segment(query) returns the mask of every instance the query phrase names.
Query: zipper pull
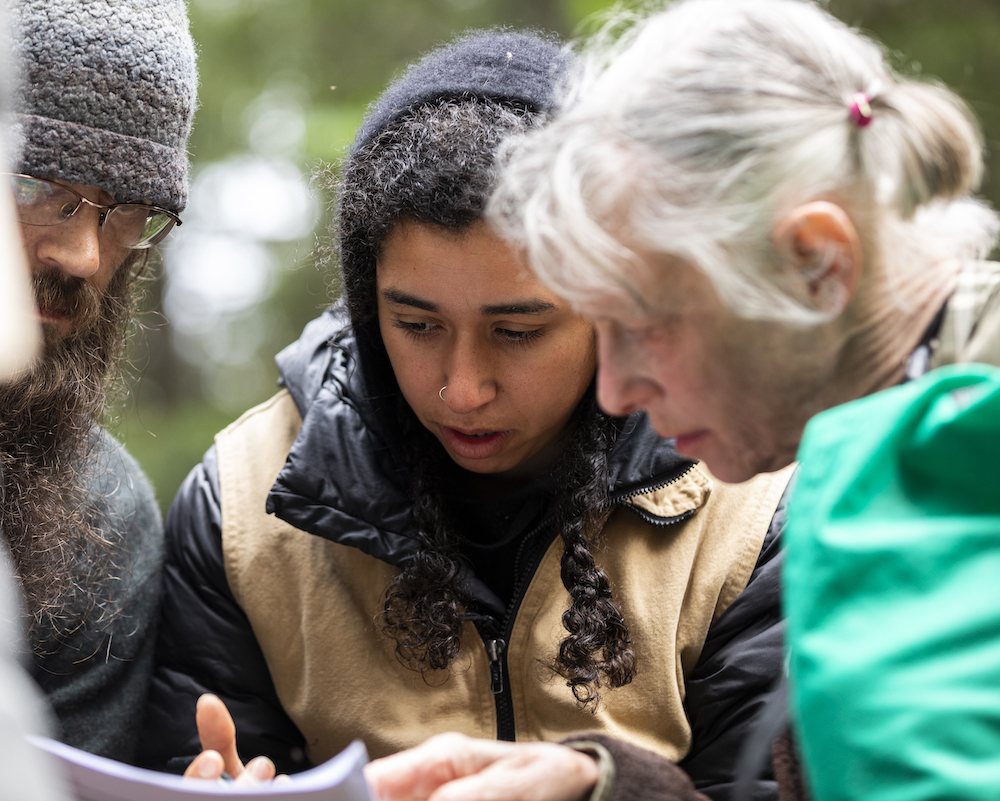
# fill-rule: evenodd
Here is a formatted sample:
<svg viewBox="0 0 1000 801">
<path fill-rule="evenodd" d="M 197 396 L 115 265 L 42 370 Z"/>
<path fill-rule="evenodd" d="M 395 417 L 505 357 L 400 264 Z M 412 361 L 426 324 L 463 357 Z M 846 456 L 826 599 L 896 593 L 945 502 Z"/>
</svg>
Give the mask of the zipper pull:
<svg viewBox="0 0 1000 801">
<path fill-rule="evenodd" d="M 486 651 L 490 661 L 489 665 L 490 669 L 490 690 L 492 694 L 497 695 L 504 692 L 501 658 L 506 647 L 506 642 L 502 639 L 492 639 L 485 642 Z"/>
</svg>

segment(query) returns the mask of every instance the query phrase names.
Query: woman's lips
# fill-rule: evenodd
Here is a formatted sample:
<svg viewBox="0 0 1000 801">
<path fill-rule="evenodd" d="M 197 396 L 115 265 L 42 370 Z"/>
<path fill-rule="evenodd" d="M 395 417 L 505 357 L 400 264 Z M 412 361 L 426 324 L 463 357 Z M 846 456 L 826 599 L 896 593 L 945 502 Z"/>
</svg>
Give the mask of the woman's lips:
<svg viewBox="0 0 1000 801">
<path fill-rule="evenodd" d="M 497 454 L 502 448 L 510 435 L 511 431 L 464 431 L 448 427 L 441 427 L 449 449 L 455 454 L 462 458 L 476 460 L 489 458 Z"/>
</svg>

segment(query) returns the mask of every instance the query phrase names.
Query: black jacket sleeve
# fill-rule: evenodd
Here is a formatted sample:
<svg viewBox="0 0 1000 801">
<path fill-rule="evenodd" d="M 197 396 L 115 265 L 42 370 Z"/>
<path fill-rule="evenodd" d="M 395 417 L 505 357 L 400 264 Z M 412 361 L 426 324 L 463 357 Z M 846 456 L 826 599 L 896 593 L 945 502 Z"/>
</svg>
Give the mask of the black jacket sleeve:
<svg viewBox="0 0 1000 801">
<path fill-rule="evenodd" d="M 737 766 L 744 744 L 748 742 L 783 669 L 784 625 L 781 612 L 780 575 L 783 556 L 780 550 L 780 541 L 786 518 L 786 503 L 791 491 L 787 489 L 772 520 L 757 563 L 746 588 L 710 628 L 700 659 L 687 679 L 685 705 L 692 728 L 692 748 L 680 765 L 692 779 L 697 789 L 715 801 L 732 801 L 736 783 Z M 757 801 L 777 799 L 777 786 L 769 764 L 764 774 L 753 781 L 751 798 Z"/>
<path fill-rule="evenodd" d="M 227 584 L 221 535 L 221 510 L 216 457 L 214 446 L 186 479 L 172 505 L 166 520 L 166 560 L 164 570 L 164 597 L 154 673 L 143 740 L 140 750 L 140 763 L 156 769 L 180 772 L 201 749 L 195 722 L 195 703 L 201 694 L 209 691 L 221 697 L 236 722 L 238 751 L 244 761 L 262 754 L 273 759 L 279 772 L 295 772 L 308 767 L 304 738 L 284 711 L 278 699 L 264 656 L 247 618 Z"/>
</svg>

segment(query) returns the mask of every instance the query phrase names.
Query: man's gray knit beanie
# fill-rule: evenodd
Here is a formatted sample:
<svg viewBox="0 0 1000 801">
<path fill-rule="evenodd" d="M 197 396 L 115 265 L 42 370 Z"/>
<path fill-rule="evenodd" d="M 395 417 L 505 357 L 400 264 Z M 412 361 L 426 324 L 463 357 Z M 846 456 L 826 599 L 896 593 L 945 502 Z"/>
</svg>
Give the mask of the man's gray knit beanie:
<svg viewBox="0 0 1000 801">
<path fill-rule="evenodd" d="M 430 53 L 413 65 L 372 105 L 351 147 L 352 156 L 385 128 L 422 105 L 440 100 L 476 97 L 521 104 L 534 111 L 547 111 L 555 107 L 557 90 L 562 79 L 576 59 L 555 40 L 539 34 L 519 32 L 504 27 L 469 33 Z"/>
<path fill-rule="evenodd" d="M 15 57 L 20 61 L 21 91 L 16 101 L 12 140 L 22 156 L 14 169 L 36 177 L 97 186 L 111 193 L 117 201 L 141 201 L 179 211 L 187 204 L 188 159 L 186 148 L 196 102 L 197 78 L 195 56 L 184 0 L 14 0 L 10 9 L 11 37 Z"/>
</svg>

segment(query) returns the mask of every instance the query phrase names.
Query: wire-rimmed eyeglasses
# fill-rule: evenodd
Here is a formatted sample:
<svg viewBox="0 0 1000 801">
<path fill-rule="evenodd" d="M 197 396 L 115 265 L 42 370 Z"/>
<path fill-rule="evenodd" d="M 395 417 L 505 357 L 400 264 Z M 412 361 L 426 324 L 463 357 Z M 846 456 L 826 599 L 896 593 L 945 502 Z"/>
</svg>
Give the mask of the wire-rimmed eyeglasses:
<svg viewBox="0 0 1000 801">
<path fill-rule="evenodd" d="M 55 181 L 44 180 L 21 174 L 6 174 L 11 181 L 19 219 L 22 224 L 36 226 L 55 226 L 70 218 L 85 204 L 99 210 L 99 225 L 104 234 L 116 245 L 131 249 L 146 249 L 158 244 L 175 225 L 181 225 L 181 221 L 175 213 L 159 207 L 137 203 L 122 203 L 102 204 L 91 201 L 73 189 Z"/>
</svg>

